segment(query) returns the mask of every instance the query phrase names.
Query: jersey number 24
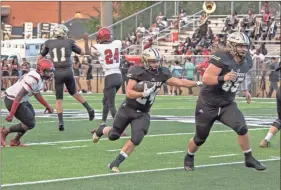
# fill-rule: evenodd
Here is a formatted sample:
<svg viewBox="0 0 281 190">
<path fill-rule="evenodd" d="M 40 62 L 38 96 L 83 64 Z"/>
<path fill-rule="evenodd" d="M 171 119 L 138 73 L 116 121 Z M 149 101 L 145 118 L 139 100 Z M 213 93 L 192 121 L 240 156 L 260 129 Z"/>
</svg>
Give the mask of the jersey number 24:
<svg viewBox="0 0 281 190">
<path fill-rule="evenodd" d="M 107 49 L 104 51 L 105 59 L 106 64 L 109 64 L 107 65 L 115 63 L 119 63 L 119 49 L 117 48 L 115 48 L 114 55 L 111 49 Z"/>
</svg>

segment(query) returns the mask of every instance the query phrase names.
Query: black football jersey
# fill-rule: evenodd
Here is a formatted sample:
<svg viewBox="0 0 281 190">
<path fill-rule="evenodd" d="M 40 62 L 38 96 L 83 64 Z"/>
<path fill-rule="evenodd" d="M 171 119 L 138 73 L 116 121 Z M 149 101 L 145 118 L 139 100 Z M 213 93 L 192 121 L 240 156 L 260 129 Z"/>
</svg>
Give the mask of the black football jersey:
<svg viewBox="0 0 281 190">
<path fill-rule="evenodd" d="M 75 41 L 71 39 L 49 39 L 51 40 L 47 40 L 44 45 L 44 48 L 41 53 L 42 56 L 46 56 L 49 52 L 52 61 L 53 61 L 55 69 L 57 70 L 62 69 L 72 69 L 72 64 L 71 57 L 72 51 L 78 54 L 82 53 L 81 52 L 81 50 L 76 44 L 75 46 Z"/>
<path fill-rule="evenodd" d="M 253 63 L 250 54 L 247 54 L 246 58 L 244 60 L 241 64 L 236 63 L 231 54 L 227 52 L 216 52 L 211 56 L 210 60 L 210 64 L 213 64 L 218 67 L 222 69 L 220 76 L 222 76 L 226 74 L 231 71 L 233 71 L 237 73 L 237 77 L 236 81 L 230 81 L 222 82 L 216 85 L 206 85 L 201 88 L 200 94 L 200 98 L 201 98 L 208 104 L 219 107 L 227 105 L 233 102 L 235 98 L 236 94 L 237 91 L 241 83 L 245 80 L 247 72 L 252 68 Z"/>
<path fill-rule="evenodd" d="M 125 100 L 126 105 L 127 105 L 137 110 L 144 112 L 149 112 L 150 109 L 154 102 L 155 98 L 157 94 L 160 90 L 163 83 L 165 83 L 168 79 L 172 77 L 170 72 L 168 68 L 162 67 L 158 69 L 158 72 L 153 72 L 146 70 L 142 67 L 138 66 L 134 66 L 129 69 L 127 76 L 129 80 L 130 79 L 134 80 L 138 82 L 143 81 L 149 81 L 156 85 L 156 88 L 154 92 L 148 97 L 144 98 L 130 99 L 127 96 Z"/>
</svg>

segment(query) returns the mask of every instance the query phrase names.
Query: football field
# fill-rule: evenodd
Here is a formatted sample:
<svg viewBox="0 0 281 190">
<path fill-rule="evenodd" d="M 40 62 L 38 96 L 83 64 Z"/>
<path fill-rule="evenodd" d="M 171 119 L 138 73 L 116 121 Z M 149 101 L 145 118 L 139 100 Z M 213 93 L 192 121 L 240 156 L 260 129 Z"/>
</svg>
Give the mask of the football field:
<svg viewBox="0 0 281 190">
<path fill-rule="evenodd" d="M 85 108 L 65 93 L 64 104 L 64 110 L 65 132 L 59 132 L 57 128 L 57 114 L 43 114 L 43 108 L 33 97 L 31 100 L 37 113 L 36 119 L 37 123 L 36 127 L 25 135 L 22 140 L 29 147 L 6 147 L 2 149 L 2 188 L 9 190 L 88 190 L 96 189 L 103 190 L 141 190 L 145 189 L 158 190 L 168 189 L 183 190 L 189 189 L 204 190 L 255 189 L 271 190 L 280 188 L 280 132 L 271 142 L 271 146 L 265 149 L 259 148 L 259 143 L 266 135 L 271 124 L 277 117 L 275 99 L 265 99 L 253 98 L 252 103 L 248 105 L 243 98 L 237 98 L 238 105 L 245 115 L 249 130 L 253 154 L 257 159 L 262 160 L 267 170 L 259 172 L 244 166 L 244 157 L 237 142 L 237 135 L 229 128 L 219 123 L 215 124 L 207 141 L 195 155 L 195 171 L 183 171 L 183 160 L 187 150 L 187 143 L 194 134 L 195 129 L 194 122 L 194 113 L 197 97 L 173 96 L 157 96 L 151 111 L 151 123 L 149 132 L 139 147 L 120 166 L 121 174 L 113 174 L 108 170 L 107 165 L 116 158 L 125 142 L 130 138 L 130 126 L 126 131 L 128 136 L 122 138 L 114 142 L 108 140 L 104 138 L 96 144 L 92 144 L 90 131 L 101 123 L 102 95 L 98 94 L 85 95 L 90 105 L 97 110 L 95 121 L 89 121 Z M 55 96 L 46 94 L 44 97 L 55 107 Z M 116 106 L 124 100 L 124 95 L 118 95 L 116 99 Z M 7 111 L 2 108 L 2 122 Z M 4 122 L 4 126 L 10 126 L 10 123 Z M 15 134 L 10 134 L 7 139 L 7 141 Z M 108 124 L 112 124 L 112 119 L 108 119 Z M 17 123 L 15 118 L 12 123 Z"/>
</svg>

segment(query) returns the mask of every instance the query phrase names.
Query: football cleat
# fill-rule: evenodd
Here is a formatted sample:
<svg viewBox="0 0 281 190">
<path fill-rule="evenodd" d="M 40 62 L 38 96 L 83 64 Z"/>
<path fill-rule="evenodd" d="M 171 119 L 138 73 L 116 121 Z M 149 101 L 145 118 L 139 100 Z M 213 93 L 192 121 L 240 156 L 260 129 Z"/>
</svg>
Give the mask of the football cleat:
<svg viewBox="0 0 281 190">
<path fill-rule="evenodd" d="M 22 147 L 26 147 L 27 145 L 21 143 L 20 141 L 10 140 L 10 144 L 9 145 L 10 147 L 17 146 Z"/>
<path fill-rule="evenodd" d="M 108 168 L 114 173 L 120 173 L 120 171 L 118 167 L 116 166 L 111 166 L 111 164 L 108 164 Z"/>
<path fill-rule="evenodd" d="M 260 146 L 261 148 L 265 148 L 269 147 L 270 143 L 271 142 L 269 142 L 265 139 L 264 139 L 260 142 Z"/>
<path fill-rule="evenodd" d="M 60 131 L 64 131 L 64 123 L 62 122 L 60 122 L 58 126 L 59 130 Z"/>
<path fill-rule="evenodd" d="M 88 111 L 89 116 L 89 120 L 92 121 L 95 117 L 95 111 L 93 110 L 89 110 L 91 111 Z"/>
<path fill-rule="evenodd" d="M 1 128 L 0 127 L 1 139 L 1 146 L 4 147 L 6 146 L 6 139 L 7 135 L 4 131 L 5 127 Z"/>
<path fill-rule="evenodd" d="M 99 140 L 103 135 L 103 129 L 107 126 L 105 125 L 107 124 L 104 123 L 100 124 L 100 126 L 96 129 L 94 129 L 90 132 L 94 135 L 92 137 L 93 143 L 97 143 Z"/>
<path fill-rule="evenodd" d="M 245 161 L 245 166 L 251 168 L 253 168 L 259 171 L 266 170 L 266 167 L 261 163 L 253 157 L 249 157 L 251 158 L 246 158 Z"/>
<path fill-rule="evenodd" d="M 184 161 L 184 169 L 187 171 L 193 171 L 194 169 L 194 156 L 190 157 L 192 156 L 187 156 Z"/>
</svg>

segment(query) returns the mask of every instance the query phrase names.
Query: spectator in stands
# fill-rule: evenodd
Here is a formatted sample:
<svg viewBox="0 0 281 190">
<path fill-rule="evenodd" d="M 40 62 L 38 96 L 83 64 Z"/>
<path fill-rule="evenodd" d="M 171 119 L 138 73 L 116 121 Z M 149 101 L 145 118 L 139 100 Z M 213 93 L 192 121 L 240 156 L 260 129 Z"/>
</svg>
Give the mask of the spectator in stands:
<svg viewBox="0 0 281 190">
<path fill-rule="evenodd" d="M 178 45 L 175 50 L 174 53 L 174 55 L 182 55 L 183 53 L 180 46 Z"/>
<path fill-rule="evenodd" d="M 132 32 L 132 33 L 128 35 L 129 39 L 131 44 L 136 44 L 137 40 L 135 32 Z"/>
<path fill-rule="evenodd" d="M 261 42 L 260 49 L 261 54 L 265 55 L 263 56 L 267 55 L 268 52 L 265 46 L 265 42 L 263 42 L 262 44 Z"/>
<path fill-rule="evenodd" d="M 11 64 L 10 63 L 11 67 L 10 65 L 11 71 L 11 75 L 10 73 L 11 79 L 11 85 L 12 85 L 16 83 L 19 77 L 19 70 L 20 68 L 18 62 L 16 58 L 10 60 Z"/>
<path fill-rule="evenodd" d="M 239 22 L 239 17 L 238 19 L 237 13 L 235 10 L 230 17 L 230 21 L 233 29 L 236 28 Z"/>
<path fill-rule="evenodd" d="M 256 75 L 260 74 L 261 71 L 264 71 L 264 62 L 265 58 L 263 54 L 261 53 L 260 49 L 257 49 L 255 53 L 252 57 L 253 61 L 253 66 L 252 68 L 256 71 Z"/>
<path fill-rule="evenodd" d="M 193 51 L 191 46 L 189 46 L 186 53 L 184 54 L 186 55 L 190 55 L 191 58 L 191 55 L 194 55 Z"/>
<path fill-rule="evenodd" d="M 161 13 L 160 11 L 159 16 L 156 17 L 156 23 L 157 25 L 160 24 L 160 23 L 163 19 L 165 16 L 164 16 L 162 11 Z"/>
<path fill-rule="evenodd" d="M 269 5 L 268 1 L 265 1 L 263 7 L 261 9 L 261 14 L 263 14 L 267 12 L 269 12 Z"/>
<path fill-rule="evenodd" d="M 180 65 L 179 61 L 177 59 L 174 63 L 174 66 L 172 71 L 172 75 L 173 77 L 181 79 L 182 77 L 182 72 L 183 68 Z M 178 87 L 174 86 L 173 89 L 173 95 L 179 95 L 177 94 L 181 95 L 182 93 L 182 91 L 180 87 Z M 179 94 L 178 92 L 179 90 Z"/>
<path fill-rule="evenodd" d="M 214 37 L 213 32 L 211 28 L 212 27 L 208 27 L 208 28 L 206 36 L 207 41 L 211 44 L 213 40 Z"/>
<path fill-rule="evenodd" d="M 194 79 L 194 75 L 195 67 L 193 63 L 191 62 L 191 58 L 187 57 L 186 56 L 184 65 L 185 71 L 185 73 L 186 79 L 191 80 L 193 81 Z M 187 94 L 192 95 L 193 93 L 192 88 L 188 88 L 189 93 Z"/>
<path fill-rule="evenodd" d="M 256 17 L 253 13 L 252 9 L 248 9 L 248 15 L 246 17 L 247 21 L 248 22 L 244 24 L 246 24 L 248 28 L 255 25 L 256 19 Z"/>
<path fill-rule="evenodd" d="M 271 98 L 273 91 L 277 92 L 278 88 L 279 76 L 280 78 L 279 73 L 279 71 L 275 71 L 279 66 L 278 62 L 275 57 L 272 57 L 271 60 L 271 62 L 269 66 L 269 72 L 268 72 L 270 84 L 269 89 L 269 91 L 267 95 L 268 98 Z"/>
<path fill-rule="evenodd" d="M 144 36 L 146 32 L 146 28 L 143 26 L 143 23 L 140 23 L 139 27 L 137 27 L 136 32 L 137 43 L 140 43 L 140 39 Z"/>
<path fill-rule="evenodd" d="M 206 56 L 210 55 L 210 53 L 207 47 L 208 46 L 204 46 L 202 50 L 202 54 L 201 52 L 202 55 L 208 55 Z"/>
<path fill-rule="evenodd" d="M 200 73 L 201 79 L 205 71 L 209 65 L 209 58 L 204 58 L 204 62 L 202 62 L 197 65 L 196 64 L 196 68 L 199 72 L 200 70 Z"/>
<path fill-rule="evenodd" d="M 187 19 L 187 15 L 185 10 L 183 9 L 181 9 L 180 12 L 179 16 L 180 16 L 181 23 L 184 25 L 186 24 L 188 20 Z"/>
<path fill-rule="evenodd" d="M 277 27 L 276 22 L 274 17 L 271 17 L 269 20 L 268 27 L 269 25 L 269 27 L 268 31 L 267 36 L 269 40 L 273 39 L 275 36 L 277 31 Z"/>
<path fill-rule="evenodd" d="M 151 37 L 146 44 L 144 46 L 143 50 L 147 49 L 148 48 L 152 47 L 153 41 L 153 40 Z"/>
<path fill-rule="evenodd" d="M 3 64 L 1 64 L 2 68 L 2 83 L 3 85 L 1 86 L 1 90 L 4 90 L 8 88 L 9 86 L 9 66 L 7 60 L 8 59 L 2 59 L 1 63 Z"/>
<path fill-rule="evenodd" d="M 250 50 L 249 51 L 252 57 L 255 53 L 256 51 L 256 50 L 254 45 L 252 43 L 250 46 Z"/>
<path fill-rule="evenodd" d="M 184 42 L 183 45 L 186 47 L 190 47 L 191 46 L 192 48 L 192 45 L 190 37 L 187 37 Z"/>
<path fill-rule="evenodd" d="M 163 17 L 163 18 L 158 25 L 160 31 L 161 31 L 167 28 L 168 26 L 167 18 L 165 17 Z"/>
</svg>

